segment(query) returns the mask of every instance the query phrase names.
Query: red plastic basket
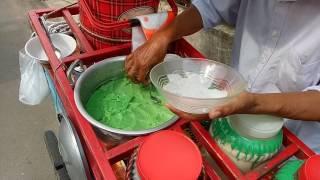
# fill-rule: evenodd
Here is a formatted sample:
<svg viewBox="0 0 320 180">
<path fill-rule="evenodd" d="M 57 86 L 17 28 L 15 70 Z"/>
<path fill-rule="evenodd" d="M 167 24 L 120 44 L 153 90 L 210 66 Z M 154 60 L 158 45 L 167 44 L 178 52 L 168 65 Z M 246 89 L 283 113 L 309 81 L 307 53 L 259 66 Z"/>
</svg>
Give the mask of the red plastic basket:
<svg viewBox="0 0 320 180">
<path fill-rule="evenodd" d="M 79 11 L 81 28 L 87 38 L 95 49 L 101 49 L 107 47 L 124 43 L 131 41 L 131 37 L 130 22 L 127 20 L 138 15 L 147 14 L 157 12 L 159 0 L 79 0 Z M 174 12 L 178 11 L 173 0 L 168 1 L 172 8 Z M 119 31 L 119 26 L 123 27 Z"/>
</svg>

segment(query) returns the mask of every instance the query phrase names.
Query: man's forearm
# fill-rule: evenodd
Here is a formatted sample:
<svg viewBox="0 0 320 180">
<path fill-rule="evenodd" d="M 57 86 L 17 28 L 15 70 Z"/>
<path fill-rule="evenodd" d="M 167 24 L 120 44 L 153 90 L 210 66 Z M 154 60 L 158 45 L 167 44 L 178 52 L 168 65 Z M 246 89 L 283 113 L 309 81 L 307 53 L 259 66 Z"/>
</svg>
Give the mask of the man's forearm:
<svg viewBox="0 0 320 180">
<path fill-rule="evenodd" d="M 254 107 L 250 113 L 265 114 L 271 114 L 287 118 L 301 120 L 320 121 L 320 92 L 314 91 L 306 91 L 308 92 L 285 93 L 281 93 L 259 94 L 252 94 L 254 101 Z"/>
<path fill-rule="evenodd" d="M 166 27 L 157 32 L 155 36 L 153 37 L 159 37 L 165 38 L 168 44 L 174 41 L 183 37 L 194 33 L 200 30 L 203 26 L 201 16 L 196 7 L 192 6 L 191 7 L 187 9 L 177 16 L 173 22 Z"/>
</svg>

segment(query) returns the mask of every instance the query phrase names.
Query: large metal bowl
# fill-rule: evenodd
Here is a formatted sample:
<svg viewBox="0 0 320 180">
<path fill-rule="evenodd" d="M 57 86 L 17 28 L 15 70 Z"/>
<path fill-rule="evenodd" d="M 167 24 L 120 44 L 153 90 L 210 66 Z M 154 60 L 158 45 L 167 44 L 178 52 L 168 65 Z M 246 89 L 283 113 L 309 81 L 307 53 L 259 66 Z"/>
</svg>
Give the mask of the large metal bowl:
<svg viewBox="0 0 320 180">
<path fill-rule="evenodd" d="M 95 127 L 102 131 L 102 133 L 110 135 L 110 133 L 113 135 L 112 133 L 124 135 L 134 136 L 146 134 L 154 132 L 165 128 L 169 126 L 175 122 L 179 118 L 176 116 L 157 127 L 149 129 L 142 130 L 136 131 L 131 131 L 113 128 L 102 123 L 98 121 L 88 114 L 84 106 L 87 102 L 90 97 L 95 90 L 107 81 L 111 79 L 124 73 L 124 65 L 125 55 L 117 57 L 106 59 L 91 66 L 82 74 L 76 83 L 74 91 L 74 97 L 76 105 L 79 111 L 85 118 L 85 119 Z"/>
</svg>

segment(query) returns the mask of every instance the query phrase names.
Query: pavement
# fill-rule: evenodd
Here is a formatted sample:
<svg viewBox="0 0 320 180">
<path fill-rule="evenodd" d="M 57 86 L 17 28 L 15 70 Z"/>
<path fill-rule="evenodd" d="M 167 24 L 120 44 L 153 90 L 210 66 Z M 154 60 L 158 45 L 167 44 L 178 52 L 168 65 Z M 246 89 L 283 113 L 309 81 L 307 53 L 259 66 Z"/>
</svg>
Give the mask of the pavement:
<svg viewBox="0 0 320 180">
<path fill-rule="evenodd" d="M 55 113 L 49 96 L 41 105 L 33 106 L 27 106 L 19 102 L 18 97 L 20 78 L 18 55 L 18 51 L 23 48 L 25 43 L 29 37 L 31 32 L 26 13 L 32 9 L 51 6 L 60 7 L 72 1 L 54 0 L 43 1 L 37 0 L 2 0 L 0 8 L 0 52 L 1 56 L 0 63 L 0 154 L 0 180 L 41 180 L 45 179 L 47 180 L 56 179 L 43 139 L 43 133 L 47 130 L 52 130 L 57 132 L 58 127 L 58 123 L 55 117 Z"/>
</svg>

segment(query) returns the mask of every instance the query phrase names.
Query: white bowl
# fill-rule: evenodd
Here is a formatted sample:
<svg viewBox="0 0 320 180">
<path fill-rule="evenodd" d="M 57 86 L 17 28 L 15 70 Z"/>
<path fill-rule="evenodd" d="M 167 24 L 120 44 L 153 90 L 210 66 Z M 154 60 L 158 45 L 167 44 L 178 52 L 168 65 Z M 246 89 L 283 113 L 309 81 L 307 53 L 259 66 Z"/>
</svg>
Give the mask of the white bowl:
<svg viewBox="0 0 320 180">
<path fill-rule="evenodd" d="M 60 59 L 61 58 L 71 55 L 75 50 L 77 45 L 75 39 L 72 37 L 68 35 L 60 33 L 50 34 L 52 42 L 55 47 L 60 50 L 61 55 Z M 39 61 L 44 64 L 48 64 L 48 58 L 42 46 L 38 37 L 39 36 L 37 36 L 28 40 L 26 44 L 25 45 L 25 50 L 27 55 Z"/>
</svg>

